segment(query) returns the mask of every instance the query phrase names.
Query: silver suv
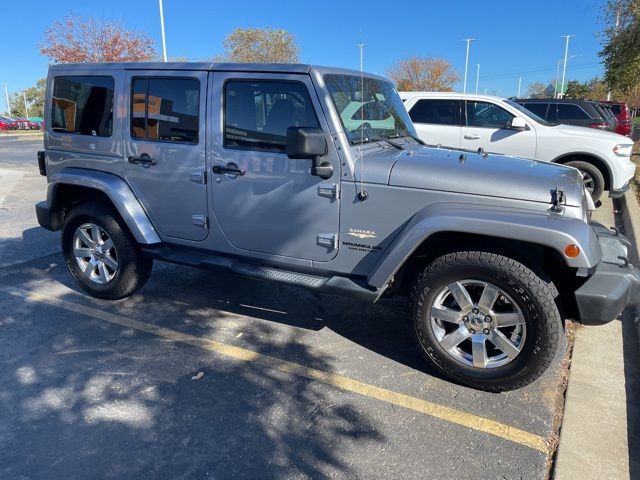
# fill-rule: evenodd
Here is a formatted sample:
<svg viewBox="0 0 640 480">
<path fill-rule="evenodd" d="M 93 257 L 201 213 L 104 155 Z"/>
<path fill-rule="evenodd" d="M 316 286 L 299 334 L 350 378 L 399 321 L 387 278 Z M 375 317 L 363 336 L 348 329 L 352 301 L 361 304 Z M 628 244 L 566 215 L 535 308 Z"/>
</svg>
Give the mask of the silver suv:
<svg viewBox="0 0 640 480">
<path fill-rule="evenodd" d="M 497 391 L 522 387 L 542 374 L 563 342 L 563 314 L 593 325 L 608 322 L 640 296 L 640 272 L 627 262 L 629 242 L 617 232 L 589 222 L 588 200 L 578 170 L 561 165 L 469 151 L 427 147 L 419 140 L 395 87 L 385 78 L 347 70 L 300 65 L 173 63 L 57 65 L 50 67 L 46 93 L 44 152 L 39 152 L 39 168 L 48 180 L 47 200 L 35 206 L 40 225 L 51 230 L 62 230 L 62 249 L 69 271 L 82 289 L 99 298 L 116 299 L 131 295 L 149 279 L 154 259 L 207 268 L 221 268 L 245 275 L 374 302 L 386 295 L 409 295 L 409 315 L 420 349 L 433 366 L 454 380 L 478 388 Z"/>
</svg>

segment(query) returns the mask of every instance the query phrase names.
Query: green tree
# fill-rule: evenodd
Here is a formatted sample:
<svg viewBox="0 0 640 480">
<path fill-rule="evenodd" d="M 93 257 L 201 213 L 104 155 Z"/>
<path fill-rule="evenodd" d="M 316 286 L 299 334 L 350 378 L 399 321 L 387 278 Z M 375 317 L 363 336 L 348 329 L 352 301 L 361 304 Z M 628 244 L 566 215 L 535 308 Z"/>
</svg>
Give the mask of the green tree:
<svg viewBox="0 0 640 480">
<path fill-rule="evenodd" d="M 13 93 L 10 97 L 11 112 L 14 117 L 26 117 L 25 106 L 24 100 L 26 96 L 29 116 L 35 116 L 42 117 L 44 112 L 44 100 L 46 84 L 46 78 L 43 78 L 37 81 L 36 85 L 19 92 Z"/>
<path fill-rule="evenodd" d="M 224 53 L 219 59 L 223 61 L 234 62 L 279 63 L 299 63 L 299 48 L 293 35 L 282 29 L 258 28 L 237 28 L 224 38 Z"/>
<path fill-rule="evenodd" d="M 453 85 L 459 80 L 459 76 L 448 61 L 439 58 L 419 57 L 411 57 L 399 61 L 389 67 L 388 72 L 389 78 L 393 80 L 399 91 L 453 91 Z"/>
<path fill-rule="evenodd" d="M 572 80 L 567 83 L 567 85 L 565 93 L 564 98 L 585 99 L 590 97 L 588 85 L 580 82 L 576 80 Z"/>
</svg>

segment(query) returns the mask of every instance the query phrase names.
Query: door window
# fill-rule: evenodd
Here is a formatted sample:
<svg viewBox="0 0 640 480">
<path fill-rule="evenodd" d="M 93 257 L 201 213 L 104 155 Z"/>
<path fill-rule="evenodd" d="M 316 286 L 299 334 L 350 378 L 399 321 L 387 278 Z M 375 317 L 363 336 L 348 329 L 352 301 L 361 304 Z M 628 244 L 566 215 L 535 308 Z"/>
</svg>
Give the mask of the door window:
<svg viewBox="0 0 640 480">
<path fill-rule="evenodd" d="M 409 112 L 411 119 L 414 123 L 419 123 L 460 126 L 460 105 L 458 100 L 451 100 L 421 99 L 413 106 Z"/>
<path fill-rule="evenodd" d="M 224 147 L 282 152 L 286 150 L 286 135 L 288 127 L 319 127 L 318 120 L 306 86 L 298 82 L 270 81 L 228 81 L 225 86 Z"/>
<path fill-rule="evenodd" d="M 543 119 L 547 119 L 547 111 L 549 104 L 547 103 L 525 103 L 523 106 L 530 111 L 539 117 Z"/>
<path fill-rule="evenodd" d="M 51 118 L 51 127 L 54 132 L 104 137 L 111 137 L 113 117 L 112 113 L 114 89 L 114 78 L 106 76 L 69 76 L 67 77 L 56 77 L 54 81 Z"/>
<path fill-rule="evenodd" d="M 172 78 L 137 78 L 132 81 L 131 122 L 131 134 L 134 138 L 155 141 L 197 144 L 199 131 L 199 113 L 200 83 L 198 79 Z"/>
<path fill-rule="evenodd" d="M 570 120 L 585 120 L 590 118 L 588 114 L 581 108 L 577 105 L 573 104 L 558 104 L 557 109 L 557 118 L 563 120 L 565 119 Z"/>
<path fill-rule="evenodd" d="M 492 103 L 477 101 L 466 101 L 466 125 L 471 127 L 494 128 L 505 128 L 514 116 L 502 108 Z"/>
</svg>

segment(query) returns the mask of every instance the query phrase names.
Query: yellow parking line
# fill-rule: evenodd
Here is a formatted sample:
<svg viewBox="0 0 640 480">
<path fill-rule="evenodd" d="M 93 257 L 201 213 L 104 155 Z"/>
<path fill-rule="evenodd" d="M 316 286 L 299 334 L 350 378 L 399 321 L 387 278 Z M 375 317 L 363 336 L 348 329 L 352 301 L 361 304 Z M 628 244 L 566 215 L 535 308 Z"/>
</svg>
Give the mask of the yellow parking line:
<svg viewBox="0 0 640 480">
<path fill-rule="evenodd" d="M 328 372 L 308 367 L 246 349 L 183 333 L 125 317 L 39 293 L 11 287 L 7 287 L 0 290 L 15 296 L 38 302 L 44 303 L 100 320 L 130 328 L 170 340 L 194 346 L 239 360 L 256 363 L 277 370 L 300 376 L 336 387 L 340 389 L 386 402 L 472 429 L 493 435 L 518 444 L 549 454 L 550 450 L 548 442 L 542 437 L 510 426 L 502 423 L 414 397 L 382 388 Z"/>
</svg>

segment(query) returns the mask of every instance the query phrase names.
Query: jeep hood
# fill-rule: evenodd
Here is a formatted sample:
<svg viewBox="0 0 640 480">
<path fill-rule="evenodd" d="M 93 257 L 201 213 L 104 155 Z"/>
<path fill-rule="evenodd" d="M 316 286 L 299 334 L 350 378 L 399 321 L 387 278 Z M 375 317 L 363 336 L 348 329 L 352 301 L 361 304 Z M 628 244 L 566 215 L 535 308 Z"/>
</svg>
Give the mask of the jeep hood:
<svg viewBox="0 0 640 480">
<path fill-rule="evenodd" d="M 393 186 L 444 191 L 538 202 L 549 204 L 551 200 L 551 191 L 559 187 L 564 189 L 567 205 L 582 206 L 582 179 L 579 171 L 573 168 L 551 163 L 492 154 L 485 156 L 475 153 L 438 148 L 420 147 L 413 150 L 392 153 L 387 150 L 379 151 L 365 156 L 365 181 L 383 183 Z M 356 172 L 363 171 L 359 167 Z"/>
</svg>

